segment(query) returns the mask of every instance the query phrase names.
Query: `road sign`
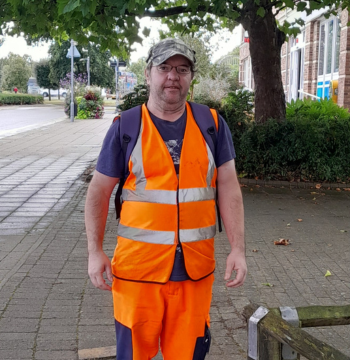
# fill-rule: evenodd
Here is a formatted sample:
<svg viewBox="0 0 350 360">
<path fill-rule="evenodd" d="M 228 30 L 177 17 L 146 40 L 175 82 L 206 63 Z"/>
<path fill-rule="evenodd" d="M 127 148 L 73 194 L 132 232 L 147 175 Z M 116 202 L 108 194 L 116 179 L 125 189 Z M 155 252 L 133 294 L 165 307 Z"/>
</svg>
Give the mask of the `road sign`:
<svg viewBox="0 0 350 360">
<path fill-rule="evenodd" d="M 70 49 L 68 51 L 66 56 L 67 58 L 71 58 L 72 56 L 72 47 L 73 49 L 74 58 L 78 58 L 81 57 L 81 56 L 78 50 L 75 45 L 71 45 Z"/>
</svg>

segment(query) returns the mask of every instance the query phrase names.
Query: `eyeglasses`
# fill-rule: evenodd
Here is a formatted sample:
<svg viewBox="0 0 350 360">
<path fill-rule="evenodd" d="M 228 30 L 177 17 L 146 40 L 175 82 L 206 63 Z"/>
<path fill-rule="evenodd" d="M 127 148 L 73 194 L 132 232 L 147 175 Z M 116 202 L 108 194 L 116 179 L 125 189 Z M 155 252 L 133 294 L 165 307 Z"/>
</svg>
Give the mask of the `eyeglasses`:
<svg viewBox="0 0 350 360">
<path fill-rule="evenodd" d="M 188 74 L 191 72 L 191 68 L 190 66 L 182 65 L 176 66 L 172 66 L 168 64 L 160 64 L 162 65 L 155 66 L 159 72 L 166 73 L 167 73 L 171 72 L 173 68 L 175 68 L 177 73 L 180 74 L 184 74 L 182 75 Z"/>
</svg>

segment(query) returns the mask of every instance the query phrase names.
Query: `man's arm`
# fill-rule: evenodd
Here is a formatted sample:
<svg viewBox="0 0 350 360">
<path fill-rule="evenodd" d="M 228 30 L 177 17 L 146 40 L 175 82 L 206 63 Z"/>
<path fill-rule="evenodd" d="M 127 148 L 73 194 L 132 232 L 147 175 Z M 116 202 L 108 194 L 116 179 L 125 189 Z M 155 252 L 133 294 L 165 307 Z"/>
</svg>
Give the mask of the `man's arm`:
<svg viewBox="0 0 350 360">
<path fill-rule="evenodd" d="M 231 247 L 231 251 L 227 258 L 226 265 L 226 269 L 224 279 L 228 282 L 225 284 L 229 287 L 237 287 L 242 285 L 245 280 L 247 272 L 247 268 L 245 256 L 244 229 L 244 213 L 242 195 L 235 168 L 235 164 L 234 159 L 225 163 L 218 168 L 218 178 L 217 178 L 219 194 L 219 207 L 225 228 Z M 237 271 L 235 279 L 230 280 L 233 270 Z"/>
<path fill-rule="evenodd" d="M 103 290 L 111 290 L 111 286 L 106 283 L 103 277 L 105 271 L 107 279 L 111 282 L 113 280 L 110 260 L 103 250 L 103 241 L 106 222 L 108 214 L 109 202 L 113 189 L 119 181 L 119 179 L 104 175 L 95 170 L 93 177 L 88 190 L 85 207 L 85 224 L 87 233 L 89 258 L 88 263 L 88 272 L 91 280 L 94 286 Z"/>
</svg>

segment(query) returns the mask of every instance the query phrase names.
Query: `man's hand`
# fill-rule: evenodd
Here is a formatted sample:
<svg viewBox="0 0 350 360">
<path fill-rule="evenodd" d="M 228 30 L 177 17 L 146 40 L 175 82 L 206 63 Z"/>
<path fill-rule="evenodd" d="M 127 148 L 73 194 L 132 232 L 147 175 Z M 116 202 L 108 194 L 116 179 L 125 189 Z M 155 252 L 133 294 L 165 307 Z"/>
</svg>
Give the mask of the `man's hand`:
<svg viewBox="0 0 350 360">
<path fill-rule="evenodd" d="M 230 254 L 228 255 L 226 263 L 226 269 L 225 273 L 224 280 L 227 281 L 226 286 L 232 288 L 241 286 L 244 282 L 247 274 L 247 268 L 245 256 L 244 252 L 237 250 L 232 250 Z M 236 276 L 234 279 L 230 280 L 233 271 L 236 271 Z"/>
<path fill-rule="evenodd" d="M 112 283 L 113 277 L 111 267 L 111 262 L 107 255 L 102 251 L 98 252 L 90 253 L 88 263 L 88 271 L 90 279 L 94 286 L 102 290 L 107 290 L 111 291 L 111 285 L 107 284 L 103 276 L 105 272 L 108 280 Z"/>
</svg>

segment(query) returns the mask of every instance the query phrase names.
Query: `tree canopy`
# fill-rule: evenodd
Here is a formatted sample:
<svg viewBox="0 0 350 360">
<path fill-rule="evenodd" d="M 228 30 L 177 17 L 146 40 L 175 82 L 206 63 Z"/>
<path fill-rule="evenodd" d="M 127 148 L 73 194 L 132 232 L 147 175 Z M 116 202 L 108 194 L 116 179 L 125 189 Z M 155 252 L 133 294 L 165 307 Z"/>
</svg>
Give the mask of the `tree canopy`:
<svg viewBox="0 0 350 360">
<path fill-rule="evenodd" d="M 57 89 L 58 87 L 58 83 L 53 82 L 50 77 L 50 73 L 51 69 L 49 62 L 47 60 L 43 60 L 38 63 L 35 68 L 36 80 L 38 85 L 43 88 L 53 89 Z"/>
<path fill-rule="evenodd" d="M 29 78 L 32 74 L 32 70 L 30 62 L 31 58 L 27 55 L 21 56 L 11 53 L 10 53 L 7 58 L 3 59 L 2 64 L 2 75 L 1 73 L 2 84 L 1 85 L 4 90 L 12 91 L 16 86 L 19 91 L 23 93 L 27 92 L 27 85 Z"/>
<path fill-rule="evenodd" d="M 279 25 L 276 20 L 276 16 L 282 9 L 293 8 L 300 12 L 310 13 L 314 10 L 328 6 L 334 12 L 340 7 L 345 8 L 349 6 L 350 0 L 303 0 L 299 1 L 289 0 L 162 0 L 127 0 L 123 1 L 107 0 L 72 0 L 40 1 L 0 0 L 0 23 L 2 30 L 12 34 L 26 33 L 32 41 L 39 38 L 55 38 L 62 41 L 72 38 L 82 44 L 94 43 L 100 45 L 102 49 L 108 49 L 126 59 L 134 42 L 141 42 L 139 31 L 140 26 L 139 19 L 144 17 L 159 18 L 174 32 L 184 33 L 188 32 L 211 31 L 224 27 L 232 29 L 239 23 L 249 32 L 250 42 L 250 51 L 255 84 L 255 113 L 257 121 L 266 121 L 269 117 L 280 118 L 285 117 L 285 100 L 280 70 L 280 49 L 287 35 L 299 30 L 287 23 Z M 10 29 L 3 29 L 10 20 L 15 25 Z M 150 30 L 144 27 L 143 34 L 148 35 Z M 301 19 L 297 21 L 298 25 L 302 23 Z"/>
</svg>

